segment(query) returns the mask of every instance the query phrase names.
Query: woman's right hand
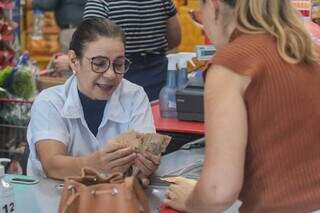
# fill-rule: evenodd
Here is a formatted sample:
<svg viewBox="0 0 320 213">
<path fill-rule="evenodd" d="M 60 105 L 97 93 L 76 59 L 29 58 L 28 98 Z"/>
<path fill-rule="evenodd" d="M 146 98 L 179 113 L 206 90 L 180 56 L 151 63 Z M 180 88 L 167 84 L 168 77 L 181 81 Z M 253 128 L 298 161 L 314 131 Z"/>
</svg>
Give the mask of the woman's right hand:
<svg viewBox="0 0 320 213">
<path fill-rule="evenodd" d="M 111 145 L 107 145 L 99 150 L 93 154 L 93 158 L 91 163 L 90 164 L 99 171 L 108 174 L 115 172 L 118 172 L 125 173 L 135 161 L 136 157 L 136 154 L 133 148 L 128 147 L 123 145 L 113 145 L 109 144 Z"/>
<path fill-rule="evenodd" d="M 188 198 L 196 185 L 197 181 L 195 180 L 182 177 L 168 177 L 170 178 L 165 178 L 165 180 L 171 183 L 166 194 L 166 198 L 164 201 L 165 205 L 177 210 L 184 212 L 187 212 L 186 203 Z"/>
</svg>

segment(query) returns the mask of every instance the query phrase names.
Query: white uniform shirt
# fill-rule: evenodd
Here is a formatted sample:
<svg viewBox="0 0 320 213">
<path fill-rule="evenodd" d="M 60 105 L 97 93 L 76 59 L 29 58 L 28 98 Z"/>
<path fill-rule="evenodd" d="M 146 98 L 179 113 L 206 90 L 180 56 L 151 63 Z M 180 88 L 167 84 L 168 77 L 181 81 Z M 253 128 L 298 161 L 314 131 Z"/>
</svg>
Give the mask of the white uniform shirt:
<svg viewBox="0 0 320 213">
<path fill-rule="evenodd" d="M 28 174 L 36 176 L 40 175 L 45 176 L 40 162 L 36 153 L 35 144 L 41 140 L 47 139 L 51 139 L 59 141 L 65 144 L 67 148 L 67 153 L 72 156 L 82 156 L 94 152 L 107 143 L 109 139 L 119 134 L 130 130 L 134 130 L 140 132 L 155 132 L 155 129 L 150 104 L 146 94 L 143 88 L 124 79 L 121 82 L 106 105 L 101 123 L 99 127 L 96 137 L 92 134 L 87 125 L 84 116 L 77 88 L 77 77 L 71 76 L 64 85 L 52 87 L 41 92 L 34 101 L 31 111 L 31 119 L 28 126 L 27 137 L 30 150 L 30 154 L 28 164 Z"/>
</svg>

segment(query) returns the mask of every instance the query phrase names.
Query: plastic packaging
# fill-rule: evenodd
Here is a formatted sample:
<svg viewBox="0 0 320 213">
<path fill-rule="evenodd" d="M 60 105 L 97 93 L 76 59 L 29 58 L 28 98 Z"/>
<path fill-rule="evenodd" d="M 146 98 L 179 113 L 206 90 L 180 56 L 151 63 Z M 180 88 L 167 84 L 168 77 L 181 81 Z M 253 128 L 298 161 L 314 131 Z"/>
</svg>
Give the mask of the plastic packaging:
<svg viewBox="0 0 320 213">
<path fill-rule="evenodd" d="M 192 61 L 192 59 L 196 57 L 196 53 L 190 52 L 180 52 L 182 53 L 178 53 L 178 72 L 177 85 L 178 89 L 182 89 L 186 87 L 188 83 L 188 78 L 187 63 L 190 62 L 195 68 L 195 66 Z"/>
<path fill-rule="evenodd" d="M 187 62 L 191 62 L 193 65 L 192 60 L 195 56 L 196 58 L 196 53 L 190 52 L 180 52 L 182 53 L 171 54 L 167 55 L 168 61 L 168 70 L 166 84 L 161 90 L 159 95 L 160 109 L 160 113 L 161 117 L 166 118 L 177 118 L 176 101 L 176 91 L 183 88 L 188 84 Z M 176 68 L 178 64 L 178 69 Z"/>
<path fill-rule="evenodd" d="M 13 71 L 12 81 L 10 85 L 11 85 L 11 91 L 15 96 L 20 98 L 29 99 L 35 96 L 37 92 L 36 89 L 36 80 L 38 71 L 37 68 L 32 63 L 30 59 L 30 56 L 28 52 L 24 52 L 19 58 L 17 61 L 17 64 Z"/>
<path fill-rule="evenodd" d="M 44 12 L 40 9 L 36 8 L 33 13 L 33 29 L 32 36 L 31 36 L 33 40 L 39 40 L 43 39 L 43 35 L 44 19 Z"/>
<path fill-rule="evenodd" d="M 214 45 L 198 45 L 196 46 L 196 50 L 197 60 L 200 61 L 207 61 L 211 59 L 215 53 L 216 51 L 216 49 Z"/>
<path fill-rule="evenodd" d="M 5 174 L 5 170 L 3 165 L 1 163 L 4 162 L 10 162 L 10 159 L 0 158 L 0 211 L 2 213 L 13 213 L 15 212 L 15 208 L 14 193 L 12 185 L 4 179 Z"/>
<path fill-rule="evenodd" d="M 177 75 L 177 70 L 176 66 L 178 61 L 178 54 L 169 54 L 168 56 L 167 54 L 168 62 L 168 70 L 166 84 L 161 90 L 159 96 L 160 109 L 160 113 L 161 117 L 166 118 L 176 118 L 177 116 L 176 103 L 176 97 L 177 85 L 176 81 Z"/>
</svg>

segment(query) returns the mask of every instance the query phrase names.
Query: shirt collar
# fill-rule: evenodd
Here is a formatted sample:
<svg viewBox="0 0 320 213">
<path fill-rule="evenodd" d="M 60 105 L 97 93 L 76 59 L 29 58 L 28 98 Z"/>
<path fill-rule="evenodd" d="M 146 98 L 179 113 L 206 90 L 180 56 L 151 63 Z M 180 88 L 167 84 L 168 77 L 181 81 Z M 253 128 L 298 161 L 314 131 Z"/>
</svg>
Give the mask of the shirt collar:
<svg viewBox="0 0 320 213">
<path fill-rule="evenodd" d="M 65 87 L 65 92 L 66 100 L 64 105 L 62 109 L 62 116 L 66 118 L 80 118 L 84 116 L 82 107 L 77 88 L 77 79 L 75 74 L 68 79 L 64 85 Z M 121 123 L 127 122 L 129 117 L 129 112 L 126 112 L 123 105 L 120 100 L 121 92 L 121 88 L 123 85 L 123 79 L 115 91 L 113 93 L 105 108 L 102 124 L 110 120 Z"/>
<path fill-rule="evenodd" d="M 77 89 L 77 79 L 75 75 L 72 75 L 66 82 L 64 85 L 65 89 L 65 94 L 66 100 L 64 105 L 62 109 L 62 116 L 66 118 L 78 118 L 83 117 L 83 112 L 82 107 Z"/>
</svg>

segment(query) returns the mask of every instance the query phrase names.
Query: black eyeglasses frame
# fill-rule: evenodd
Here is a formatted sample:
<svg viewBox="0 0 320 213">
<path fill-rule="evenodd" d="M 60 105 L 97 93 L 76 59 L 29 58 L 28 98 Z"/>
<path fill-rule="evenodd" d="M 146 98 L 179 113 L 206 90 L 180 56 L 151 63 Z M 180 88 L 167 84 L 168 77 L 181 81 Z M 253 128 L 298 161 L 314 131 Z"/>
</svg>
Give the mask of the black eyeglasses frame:
<svg viewBox="0 0 320 213">
<path fill-rule="evenodd" d="M 90 61 L 91 69 L 93 72 L 97 73 L 102 74 L 108 71 L 112 63 L 112 65 L 113 71 L 117 74 L 122 75 L 128 72 L 129 68 L 132 63 L 129 59 L 124 56 L 123 57 L 128 64 L 124 71 L 122 72 L 120 72 L 116 69 L 115 68 L 114 62 L 111 62 L 110 58 L 103 56 L 101 56 L 87 57 L 86 56 L 84 57 Z M 99 70 L 98 73 L 94 67 L 98 65 L 94 64 L 94 60 L 97 58 L 104 58 L 108 61 L 108 65 L 105 70 L 101 72 Z"/>
</svg>

